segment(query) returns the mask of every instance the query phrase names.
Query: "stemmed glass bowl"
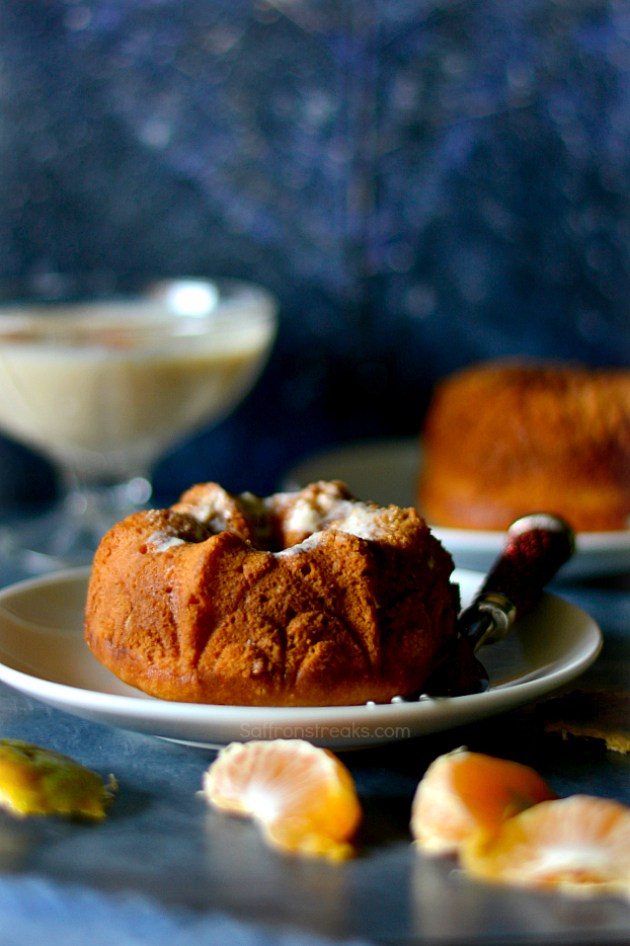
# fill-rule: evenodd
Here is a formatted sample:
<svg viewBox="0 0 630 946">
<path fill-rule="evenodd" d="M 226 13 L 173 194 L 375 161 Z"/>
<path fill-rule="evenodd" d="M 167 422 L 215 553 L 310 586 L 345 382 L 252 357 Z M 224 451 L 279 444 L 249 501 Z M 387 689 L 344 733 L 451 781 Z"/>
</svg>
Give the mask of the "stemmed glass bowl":
<svg viewBox="0 0 630 946">
<path fill-rule="evenodd" d="M 227 415 L 251 389 L 267 359 L 276 332 L 276 301 L 266 290 L 251 283 L 193 278 L 152 281 L 128 291 L 104 290 L 85 281 L 66 278 L 38 293 L 4 287 L 0 305 L 0 431 L 46 456 L 58 471 L 63 496 L 52 511 L 24 522 L 13 522 L 0 530 L 0 552 L 18 559 L 23 569 L 34 573 L 64 566 L 88 563 L 101 536 L 114 522 L 147 503 L 151 494 L 151 470 L 157 460 L 178 442 Z"/>
</svg>

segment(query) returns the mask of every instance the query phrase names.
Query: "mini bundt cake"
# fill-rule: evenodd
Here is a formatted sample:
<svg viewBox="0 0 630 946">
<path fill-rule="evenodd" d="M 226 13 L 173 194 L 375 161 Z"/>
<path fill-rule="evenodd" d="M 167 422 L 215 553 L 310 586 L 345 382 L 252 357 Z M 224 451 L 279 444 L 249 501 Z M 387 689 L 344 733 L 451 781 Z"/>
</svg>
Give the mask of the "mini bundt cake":
<svg viewBox="0 0 630 946">
<path fill-rule="evenodd" d="M 533 511 L 547 510 L 563 517 L 578 531 L 589 532 L 627 529 L 630 524 L 630 371 L 619 369 L 590 369 L 566 364 L 501 361 L 472 366 L 443 380 L 436 388 L 426 416 L 423 433 L 423 460 L 418 489 L 418 505 L 430 525 L 461 528 L 504 530 L 515 518 Z"/>
<path fill-rule="evenodd" d="M 85 639 L 93 654 L 122 680 L 156 697 L 189 702 L 263 706 L 336 705 L 382 702 L 418 693 L 453 639 L 458 605 L 458 587 L 449 581 L 454 563 L 414 509 L 357 502 L 340 482 L 317 482 L 301 490 L 259 498 L 249 493 L 234 496 L 214 483 L 195 485 L 169 509 L 137 512 L 116 525 L 103 537 L 94 559 L 86 608 Z"/>
</svg>

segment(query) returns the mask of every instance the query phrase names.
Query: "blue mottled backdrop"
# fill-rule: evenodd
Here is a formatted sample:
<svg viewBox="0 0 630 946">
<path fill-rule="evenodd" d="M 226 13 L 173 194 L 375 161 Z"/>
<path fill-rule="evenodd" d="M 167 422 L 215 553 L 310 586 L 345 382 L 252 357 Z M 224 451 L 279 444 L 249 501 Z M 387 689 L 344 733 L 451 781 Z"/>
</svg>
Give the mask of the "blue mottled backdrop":
<svg viewBox="0 0 630 946">
<path fill-rule="evenodd" d="M 417 432 L 432 384 L 447 372 L 478 359 L 517 352 L 607 365 L 629 362 L 627 229 L 630 5 L 620 0 L 19 0 L 4 0 L 0 7 L 0 276 L 98 270 L 107 276 L 221 274 L 260 281 L 278 295 L 282 324 L 275 353 L 261 383 L 232 417 L 171 454 L 156 469 L 157 492 L 170 496 L 196 479 L 215 477 L 233 489 L 271 490 L 288 464 L 322 445 L 374 435 L 405 435 Z M 17 445 L 0 441 L 1 499 L 21 499 L 53 490 L 49 469 Z"/>
</svg>

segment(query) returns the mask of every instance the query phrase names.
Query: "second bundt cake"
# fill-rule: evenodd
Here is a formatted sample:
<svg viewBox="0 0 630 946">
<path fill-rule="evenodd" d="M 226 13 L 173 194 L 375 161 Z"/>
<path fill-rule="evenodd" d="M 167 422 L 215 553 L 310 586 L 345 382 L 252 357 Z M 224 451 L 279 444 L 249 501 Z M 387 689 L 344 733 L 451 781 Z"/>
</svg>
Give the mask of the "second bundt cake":
<svg viewBox="0 0 630 946">
<path fill-rule="evenodd" d="M 449 581 L 454 563 L 414 509 L 357 502 L 340 482 L 319 482 L 299 491 L 259 498 L 247 493 L 234 496 L 212 482 L 192 487 L 169 509 L 135 513 L 112 528 L 103 538 L 94 559 L 86 609 L 85 638 L 95 656 L 124 681 L 158 698 L 205 703 L 290 706 L 356 704 L 418 694 L 453 638 L 458 604 L 458 587 Z"/>
<path fill-rule="evenodd" d="M 504 530 L 517 516 L 546 509 L 565 518 L 577 532 L 623 530 L 630 526 L 630 371 L 619 369 L 592 369 L 573 365 L 509 360 L 474 365 L 443 380 L 437 387 L 427 413 L 423 434 L 423 464 L 418 487 L 418 505 L 431 525 L 486 530 Z"/>
</svg>

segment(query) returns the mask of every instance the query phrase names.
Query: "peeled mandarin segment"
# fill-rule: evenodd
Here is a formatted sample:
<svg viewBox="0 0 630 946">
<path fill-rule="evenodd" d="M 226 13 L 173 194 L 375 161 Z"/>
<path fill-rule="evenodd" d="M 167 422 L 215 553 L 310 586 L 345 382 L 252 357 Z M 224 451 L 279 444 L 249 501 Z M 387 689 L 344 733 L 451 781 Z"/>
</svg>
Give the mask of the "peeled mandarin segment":
<svg viewBox="0 0 630 946">
<path fill-rule="evenodd" d="M 480 832 L 464 845 L 461 852 L 462 866 L 473 876 L 496 882 L 538 888 L 559 889 L 572 893 L 620 893 L 630 896 L 630 808 L 612 800 L 582 795 L 575 795 L 559 800 L 543 802 L 506 821 L 499 832 L 491 837 Z"/>
<path fill-rule="evenodd" d="M 333 861 L 344 861 L 352 858 L 355 853 L 354 845 L 349 841 L 334 840 L 327 834 L 310 831 L 308 827 L 286 826 L 280 821 L 265 823 L 261 821 L 261 827 L 265 838 L 271 846 L 285 853 L 293 853 L 309 857 L 321 857 Z"/>
<path fill-rule="evenodd" d="M 495 831 L 504 820 L 537 803 L 558 797 L 533 769 L 522 764 L 460 749 L 437 758 L 428 768 L 417 789 L 412 808 L 411 829 L 419 847 L 432 854 L 455 854 L 470 835 L 481 829 Z"/>
<path fill-rule="evenodd" d="M 340 860 L 349 857 L 353 850 L 349 841 L 357 829 L 361 816 L 361 810 L 352 778 L 343 764 L 331 753 L 301 740 L 274 740 L 231 744 L 221 751 L 204 775 L 203 788 L 208 801 L 217 808 L 232 814 L 250 816 L 260 825 L 267 840 L 275 847 L 285 851 Z"/>
<path fill-rule="evenodd" d="M 100 776 L 66 756 L 22 741 L 0 739 L 0 806 L 20 817 L 35 815 L 60 815 L 97 820 L 103 819 L 116 786 L 112 776 L 108 785 L 104 785 Z"/>
</svg>

